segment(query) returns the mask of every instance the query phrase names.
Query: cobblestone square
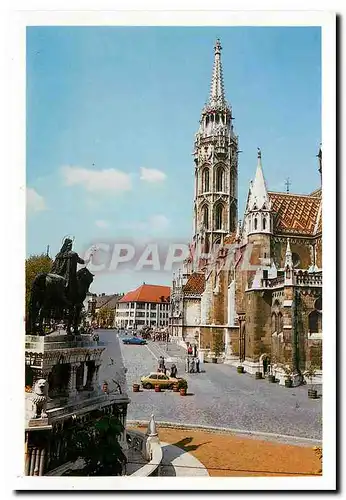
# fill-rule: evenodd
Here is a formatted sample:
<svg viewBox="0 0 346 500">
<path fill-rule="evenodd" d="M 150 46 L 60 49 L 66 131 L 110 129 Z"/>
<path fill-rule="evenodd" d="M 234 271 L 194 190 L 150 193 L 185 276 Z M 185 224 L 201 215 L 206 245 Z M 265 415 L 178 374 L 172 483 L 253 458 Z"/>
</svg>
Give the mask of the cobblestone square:
<svg viewBox="0 0 346 500">
<path fill-rule="evenodd" d="M 322 398 L 315 400 L 308 399 L 306 385 L 290 389 L 276 384 L 269 384 L 267 380 L 257 380 L 249 374 L 238 374 L 235 368 L 228 365 L 207 363 L 203 365 L 204 374 L 186 374 L 184 370 L 184 350 L 177 345 L 149 341 L 147 346 L 122 345 L 115 331 L 109 330 L 100 333 L 100 339 L 108 343 L 103 359 L 110 357 L 115 359 L 120 349 L 127 372 L 127 387 L 131 402 L 128 409 L 128 420 L 147 420 L 153 412 L 157 421 L 163 421 L 230 428 L 256 432 L 273 433 L 312 439 L 322 439 Z M 178 368 L 178 375 L 187 379 L 189 386 L 188 391 L 189 395 L 185 397 L 171 391 L 156 393 L 152 390 L 142 390 L 138 393 L 132 393 L 132 384 L 140 381 L 140 377 L 157 368 L 157 359 L 161 354 L 165 357 L 167 369 L 171 364 L 170 359 L 174 361 Z M 100 382 L 112 372 L 112 365 L 101 368 Z"/>
</svg>

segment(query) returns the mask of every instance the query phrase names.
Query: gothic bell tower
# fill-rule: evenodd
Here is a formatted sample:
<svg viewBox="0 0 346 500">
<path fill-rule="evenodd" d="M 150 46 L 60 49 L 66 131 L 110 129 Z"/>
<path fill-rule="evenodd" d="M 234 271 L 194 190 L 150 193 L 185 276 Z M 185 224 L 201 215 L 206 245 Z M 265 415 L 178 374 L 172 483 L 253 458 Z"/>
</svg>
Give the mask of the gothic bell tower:
<svg viewBox="0 0 346 500">
<path fill-rule="evenodd" d="M 238 137 L 234 134 L 232 110 L 225 97 L 221 58 L 221 42 L 217 40 L 214 49 L 214 63 L 209 100 L 202 110 L 199 129 L 195 137 L 194 150 L 195 174 L 194 209 L 194 232 L 193 237 L 195 244 L 202 244 L 207 253 L 216 244 L 222 244 L 225 236 L 237 230 L 237 209 L 238 151 Z"/>
</svg>

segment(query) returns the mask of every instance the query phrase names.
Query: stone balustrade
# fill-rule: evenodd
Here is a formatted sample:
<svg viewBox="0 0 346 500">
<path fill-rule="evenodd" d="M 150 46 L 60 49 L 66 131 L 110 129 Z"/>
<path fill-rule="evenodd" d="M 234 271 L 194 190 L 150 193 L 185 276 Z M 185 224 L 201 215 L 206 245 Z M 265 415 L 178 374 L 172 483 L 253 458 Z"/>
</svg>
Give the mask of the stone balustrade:
<svg viewBox="0 0 346 500">
<path fill-rule="evenodd" d="M 299 272 L 295 272 L 295 277 L 296 283 L 297 285 L 310 286 L 322 286 L 323 282 L 322 274 L 311 273 L 298 271 Z"/>
<path fill-rule="evenodd" d="M 133 430 L 127 430 L 128 453 L 128 457 L 131 462 L 131 456 L 135 456 L 135 451 L 139 452 L 143 459 L 148 462 L 131 474 L 128 474 L 132 477 L 137 477 L 160 476 L 160 467 L 163 457 L 162 447 L 158 438 L 153 440 L 149 436 L 144 434 L 141 432 Z"/>
<path fill-rule="evenodd" d="M 65 336 L 59 336 L 53 337 L 45 336 L 38 336 L 26 335 L 25 340 L 25 349 L 27 350 L 39 352 L 56 350 L 61 349 L 78 348 L 82 348 L 86 347 L 91 348 L 96 348 L 101 346 L 105 346 L 107 344 L 97 341 L 93 340 L 91 336 L 85 336 L 88 338 L 80 338 L 68 340 Z"/>
<path fill-rule="evenodd" d="M 280 277 L 272 278 L 266 278 L 262 279 L 262 283 L 263 287 L 267 288 L 271 288 L 282 287 L 284 284 L 284 276 L 278 276 Z"/>
<path fill-rule="evenodd" d="M 318 286 L 318 287 L 322 286 L 323 282 L 322 274 L 311 273 L 299 271 L 294 271 L 294 280 L 293 284 L 299 286 Z M 284 286 L 285 280 L 284 276 L 280 276 L 275 278 L 263 278 L 261 281 L 263 288 L 275 288 Z"/>
</svg>

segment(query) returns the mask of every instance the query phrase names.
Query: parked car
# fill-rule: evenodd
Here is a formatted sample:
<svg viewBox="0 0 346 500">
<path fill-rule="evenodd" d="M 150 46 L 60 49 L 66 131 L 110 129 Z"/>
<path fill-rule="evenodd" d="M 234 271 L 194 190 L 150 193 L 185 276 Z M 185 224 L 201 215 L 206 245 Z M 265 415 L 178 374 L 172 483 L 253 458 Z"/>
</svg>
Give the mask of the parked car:
<svg viewBox="0 0 346 500">
<path fill-rule="evenodd" d="M 144 345 L 148 342 L 144 339 L 138 337 L 132 336 L 134 337 L 130 337 L 124 338 L 122 340 L 123 344 L 143 345 Z"/>
<path fill-rule="evenodd" d="M 179 380 L 176 378 L 172 378 L 159 372 L 153 372 L 148 375 L 141 378 L 141 381 L 143 388 L 150 389 L 154 387 L 155 385 L 159 385 L 162 387 L 171 389 L 172 387 L 173 389 L 173 384 L 177 382 Z"/>
</svg>

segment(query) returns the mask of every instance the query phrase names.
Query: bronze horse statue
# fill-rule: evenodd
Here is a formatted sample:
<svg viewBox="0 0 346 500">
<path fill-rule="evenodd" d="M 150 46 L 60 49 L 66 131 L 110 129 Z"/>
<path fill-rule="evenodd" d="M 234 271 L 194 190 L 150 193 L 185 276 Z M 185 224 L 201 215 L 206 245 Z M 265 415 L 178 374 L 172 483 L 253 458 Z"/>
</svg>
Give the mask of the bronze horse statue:
<svg viewBox="0 0 346 500">
<path fill-rule="evenodd" d="M 65 278 L 56 274 L 48 273 L 41 273 L 36 276 L 33 283 L 30 296 L 28 324 L 29 334 L 36 335 L 44 335 L 44 320 L 67 320 L 67 334 L 71 334 L 71 327 L 73 327 L 73 333 L 78 335 L 78 327 L 80 323 L 83 304 L 94 276 L 85 266 L 76 273 L 76 278 L 77 286 L 73 291 L 69 292 L 67 286 L 67 282 Z"/>
</svg>

